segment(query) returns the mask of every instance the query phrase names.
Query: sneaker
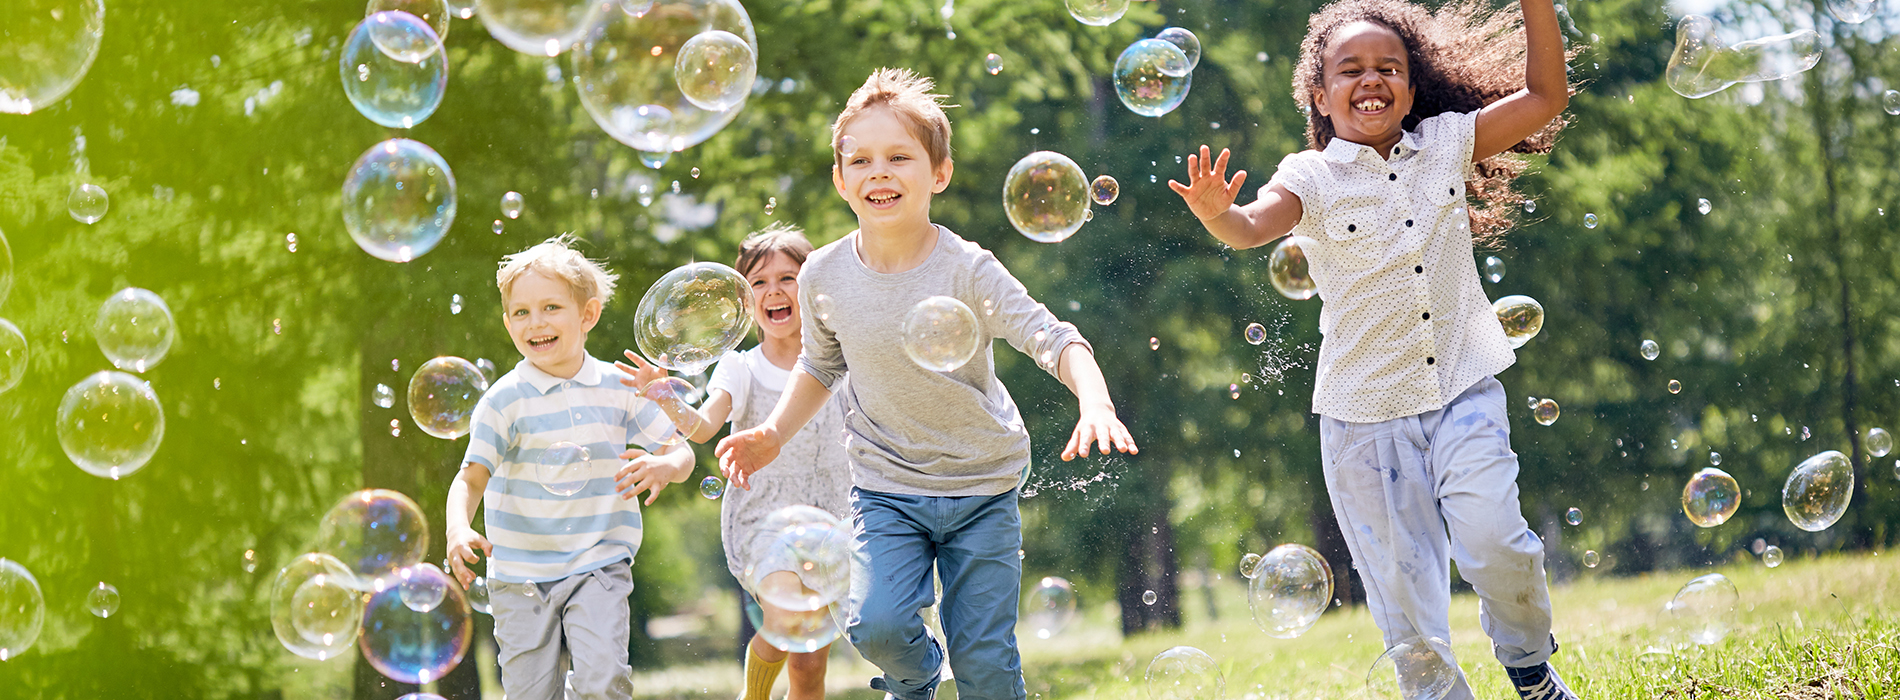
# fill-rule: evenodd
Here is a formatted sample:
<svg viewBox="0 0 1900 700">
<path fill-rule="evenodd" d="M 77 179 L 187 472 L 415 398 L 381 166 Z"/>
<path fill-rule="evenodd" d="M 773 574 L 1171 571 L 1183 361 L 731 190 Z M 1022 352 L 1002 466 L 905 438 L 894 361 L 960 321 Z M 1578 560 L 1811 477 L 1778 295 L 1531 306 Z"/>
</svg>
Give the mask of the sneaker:
<svg viewBox="0 0 1900 700">
<path fill-rule="evenodd" d="M 1547 662 L 1536 666 L 1524 668 L 1505 667 L 1505 670 L 1518 694 L 1525 700 L 1578 700 L 1578 696 L 1568 688 L 1555 670 Z"/>
</svg>

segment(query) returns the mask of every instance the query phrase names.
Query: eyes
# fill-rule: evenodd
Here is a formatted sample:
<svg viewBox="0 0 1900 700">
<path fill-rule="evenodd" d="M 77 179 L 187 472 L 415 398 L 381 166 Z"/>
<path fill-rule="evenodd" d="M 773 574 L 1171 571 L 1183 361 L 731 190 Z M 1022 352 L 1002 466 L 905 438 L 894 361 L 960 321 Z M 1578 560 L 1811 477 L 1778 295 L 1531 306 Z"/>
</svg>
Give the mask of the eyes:
<svg viewBox="0 0 1900 700">
<path fill-rule="evenodd" d="M 859 156 L 855 156 L 846 163 L 849 165 L 858 165 L 867 164 L 871 161 L 867 157 Z M 889 157 L 892 162 L 906 162 L 914 159 L 907 155 L 900 154 Z"/>
<path fill-rule="evenodd" d="M 795 274 L 784 274 L 777 280 L 783 284 L 790 284 L 795 282 L 797 278 Z M 762 278 L 751 281 L 751 286 L 756 289 L 762 287 L 770 280 Z"/>
<path fill-rule="evenodd" d="M 511 312 L 511 316 L 518 318 L 525 318 L 529 313 L 529 309 L 525 308 L 517 308 Z M 562 307 L 558 304 L 551 303 L 544 306 L 544 311 L 551 313 L 560 310 Z"/>
</svg>

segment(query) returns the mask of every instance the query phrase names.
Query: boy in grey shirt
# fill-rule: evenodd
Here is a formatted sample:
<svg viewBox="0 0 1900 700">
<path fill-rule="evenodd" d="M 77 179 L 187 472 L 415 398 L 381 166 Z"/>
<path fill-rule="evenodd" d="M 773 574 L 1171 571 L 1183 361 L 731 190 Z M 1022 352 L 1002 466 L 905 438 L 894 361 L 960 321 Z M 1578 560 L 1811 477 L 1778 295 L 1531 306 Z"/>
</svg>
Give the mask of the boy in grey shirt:
<svg viewBox="0 0 1900 700">
<path fill-rule="evenodd" d="M 723 439 L 715 451 L 732 483 L 746 488 L 748 475 L 771 463 L 783 442 L 809 420 L 847 371 L 845 439 L 854 482 L 852 497 L 855 538 L 867 570 L 854 574 L 847 622 L 852 643 L 884 672 L 871 686 L 905 700 L 933 698 L 945 652 L 927 633 L 919 611 L 935 602 L 930 572 L 934 563 L 943 584 L 942 619 L 960 699 L 1021 700 L 1026 694 L 1014 636 L 1021 577 L 1017 489 L 1029 464 L 1028 435 L 1013 400 L 994 374 L 990 340 L 1001 337 L 1064 382 L 1079 399 L 1079 420 L 1062 455 L 1064 461 L 1087 453 L 1091 445 L 1135 454 L 1136 444 L 1116 415 L 1088 342 L 1033 299 L 991 253 L 929 221 L 929 199 L 948 185 L 953 168 L 949 155 L 950 126 L 929 80 L 905 70 L 879 69 L 853 95 L 833 126 L 834 186 L 859 217 L 859 230 L 813 253 L 799 275 L 805 344 L 790 386 L 765 424 Z M 935 295 L 955 297 L 977 313 L 979 353 L 964 365 L 947 373 L 924 369 L 906 357 L 902 341 L 903 319 L 918 302 Z"/>
</svg>

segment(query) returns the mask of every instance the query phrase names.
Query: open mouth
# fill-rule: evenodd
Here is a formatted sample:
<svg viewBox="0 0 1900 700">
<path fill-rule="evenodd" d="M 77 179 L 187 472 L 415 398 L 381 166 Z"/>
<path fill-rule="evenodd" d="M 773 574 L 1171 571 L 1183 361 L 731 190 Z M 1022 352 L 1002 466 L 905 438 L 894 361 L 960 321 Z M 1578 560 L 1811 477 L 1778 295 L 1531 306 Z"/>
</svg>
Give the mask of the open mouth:
<svg viewBox="0 0 1900 700">
<path fill-rule="evenodd" d="M 893 192 L 879 192 L 867 196 L 866 199 L 876 206 L 884 206 L 892 203 L 901 198 L 901 195 Z"/>
<path fill-rule="evenodd" d="M 1376 97 L 1369 97 L 1361 100 L 1354 105 L 1355 109 L 1362 112 L 1376 112 L 1384 109 L 1389 105 L 1385 99 Z"/>
<path fill-rule="evenodd" d="M 545 336 L 530 338 L 526 342 L 533 350 L 544 350 L 550 348 L 558 340 L 558 336 Z"/>
<path fill-rule="evenodd" d="M 777 323 L 784 322 L 790 319 L 792 315 L 792 310 L 788 304 L 783 306 L 769 307 L 765 309 L 765 315 L 768 320 Z"/>
</svg>

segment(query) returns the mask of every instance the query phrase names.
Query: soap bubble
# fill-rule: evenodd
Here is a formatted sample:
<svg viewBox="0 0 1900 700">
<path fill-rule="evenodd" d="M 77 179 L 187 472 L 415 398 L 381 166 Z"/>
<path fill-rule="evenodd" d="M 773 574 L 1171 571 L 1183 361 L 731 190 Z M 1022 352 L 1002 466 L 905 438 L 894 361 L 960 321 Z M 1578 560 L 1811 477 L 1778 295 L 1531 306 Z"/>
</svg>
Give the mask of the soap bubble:
<svg viewBox="0 0 1900 700">
<path fill-rule="evenodd" d="M 932 296 L 918 303 L 905 317 L 903 342 L 904 350 L 913 362 L 926 369 L 939 372 L 950 372 L 962 367 L 980 350 L 980 328 L 975 315 L 963 302 L 952 297 Z"/>
<path fill-rule="evenodd" d="M 352 165 L 342 189 L 344 222 L 352 238 L 367 253 L 384 261 L 407 262 L 432 250 L 448 231 L 456 212 L 456 186 L 454 176 L 445 161 L 431 147 L 416 141 L 398 138 L 378 143 L 362 154 Z"/>
<path fill-rule="evenodd" d="M 420 366 L 412 376 L 407 389 L 407 404 L 411 417 L 419 428 L 434 437 L 455 440 L 469 433 L 475 408 L 489 385 L 481 371 L 472 363 L 459 357 L 443 356 L 431 359 Z"/>
<path fill-rule="evenodd" d="M 1813 456 L 1796 466 L 1784 485 L 1782 499 L 1785 513 L 1792 523 L 1803 530 L 1814 532 L 1828 528 L 1841 518 L 1849 505 L 1854 483 L 1853 468 L 1847 457 L 1838 451 L 1828 450 Z"/>
<path fill-rule="evenodd" d="M 271 594 L 270 617 L 277 638 L 286 649 L 299 656 L 317 660 L 329 659 L 345 652 L 356 640 L 362 618 L 363 604 L 361 593 L 345 586 L 351 575 L 347 567 L 335 558 L 326 554 L 308 553 L 299 557 L 278 573 Z"/>
<path fill-rule="evenodd" d="M 1249 552 L 1242 556 L 1239 563 L 1239 571 L 1243 578 L 1251 579 L 1257 577 L 1259 565 L 1263 559 L 1259 554 Z"/>
<path fill-rule="evenodd" d="M 96 586 L 89 590 L 85 604 L 87 610 L 94 615 L 102 619 L 107 618 L 116 613 L 120 606 L 120 594 L 116 586 L 100 581 Z"/>
<path fill-rule="evenodd" d="M 1084 223 L 1090 200 L 1088 180 L 1075 162 L 1065 155 L 1050 151 L 1037 151 L 1018 160 L 1007 174 L 1003 191 L 1003 201 L 1008 219 L 1017 230 L 1032 240 L 1045 243 L 1061 242 L 1075 233 Z"/>
<path fill-rule="evenodd" d="M 1267 332 L 1263 325 L 1258 323 L 1250 323 L 1244 330 L 1244 337 L 1247 342 L 1252 345 L 1260 345 L 1264 343 L 1267 338 Z"/>
<path fill-rule="evenodd" d="M 671 121 L 671 111 L 658 105 L 643 105 L 634 109 L 633 116 L 640 120 L 640 129 L 654 129 L 649 133 L 654 139 L 664 138 L 663 128 Z M 672 151 L 657 152 L 637 151 L 641 163 L 650 169 L 659 170 L 671 159 Z"/>
<path fill-rule="evenodd" d="M 472 635 L 469 607 L 459 587 L 451 584 L 448 576 L 430 564 L 410 568 L 412 580 L 444 591 L 440 603 L 424 611 L 413 609 L 407 602 L 406 589 L 399 587 L 378 592 L 371 597 L 363 613 L 360 649 L 365 660 L 384 676 L 402 683 L 427 683 L 439 679 L 460 663 L 470 646 Z"/>
<path fill-rule="evenodd" d="M 702 142 L 735 119 L 755 81 L 719 80 L 698 96 L 734 101 L 723 110 L 707 110 L 684 95 L 680 86 L 693 83 L 692 77 L 678 78 L 678 62 L 686 44 L 703 33 L 717 31 L 740 39 L 755 58 L 759 50 L 750 18 L 737 0 L 660 0 L 638 18 L 623 12 L 611 12 L 586 32 L 572 59 L 580 101 L 597 124 L 613 138 L 639 151 L 662 153 L 679 151 Z"/>
<path fill-rule="evenodd" d="M 1307 257 L 1301 246 L 1314 241 L 1301 236 L 1288 236 L 1276 245 L 1269 257 L 1269 278 L 1274 288 L 1285 297 L 1296 301 L 1310 299 L 1316 295 L 1317 287 L 1310 274 Z"/>
<path fill-rule="evenodd" d="M 1119 198 L 1119 182 L 1110 175 L 1100 175 L 1091 182 L 1090 189 L 1091 199 L 1097 204 L 1106 206 L 1112 204 Z"/>
<path fill-rule="evenodd" d="M 1149 346 L 1152 351 L 1158 351 L 1160 344 L 1158 337 L 1151 337 L 1149 340 Z"/>
<path fill-rule="evenodd" d="M 29 367 L 29 348 L 24 336 L 12 322 L 0 317 L 0 394 L 4 394 L 17 386 L 22 380 Z"/>
<path fill-rule="evenodd" d="M 320 523 L 317 551 L 335 557 L 352 576 L 346 583 L 357 590 L 382 591 L 392 583 L 397 572 L 420 562 L 428 548 L 428 524 L 417 504 L 407 496 L 397 491 L 382 489 L 366 489 L 349 494 L 329 510 Z"/>
<path fill-rule="evenodd" d="M 699 492 L 705 498 L 711 500 L 716 500 L 722 497 L 725 490 L 725 483 L 718 476 L 707 476 L 699 483 Z"/>
<path fill-rule="evenodd" d="M 1865 443 L 1871 455 L 1876 458 L 1885 456 L 1891 452 L 1894 446 L 1894 441 L 1892 435 L 1884 429 L 1876 427 L 1869 430 L 1865 437 Z M 5 383 L 0 381 L 0 391 L 4 391 Z"/>
<path fill-rule="evenodd" d="M 1142 602 L 1146 605 L 1154 605 L 1158 599 L 1158 594 L 1152 590 L 1145 590 L 1142 595 Z"/>
<path fill-rule="evenodd" d="M 850 525 L 816 508 L 793 506 L 773 512 L 761 526 L 764 531 L 776 534 L 776 539 L 757 553 L 759 560 L 748 564 L 746 570 L 748 587 L 758 599 L 778 609 L 788 611 L 818 611 L 843 598 L 849 587 L 854 546 Z"/>
<path fill-rule="evenodd" d="M 1550 426 L 1560 417 L 1560 408 L 1558 403 L 1553 400 L 1545 398 L 1537 401 L 1532 410 L 1534 420 L 1541 425 Z"/>
<path fill-rule="evenodd" d="M 698 374 L 739 344 L 751 328 L 753 292 L 744 277 L 728 266 L 711 262 L 698 262 L 675 268 L 656 281 L 642 298 L 635 312 L 635 339 L 641 353 L 656 365 L 685 374 Z"/>
<path fill-rule="evenodd" d="M 573 46 L 608 9 L 608 3 L 592 0 L 480 0 L 480 21 L 493 37 L 512 50 L 540 57 L 553 57 Z"/>
<path fill-rule="evenodd" d="M 403 604 L 413 611 L 427 613 L 441 604 L 451 583 L 446 575 L 433 564 L 423 563 L 400 570 L 398 574 L 400 581 L 398 587 Z M 420 572 L 427 568 L 429 572 Z"/>
<path fill-rule="evenodd" d="M 1600 562 L 1600 554 L 1594 550 L 1586 550 L 1582 558 L 1582 562 L 1586 568 L 1596 568 Z"/>
<path fill-rule="evenodd" d="M 1539 334 L 1544 323 L 1544 309 L 1534 298 L 1521 295 L 1512 295 L 1498 299 L 1493 305 L 1493 310 L 1504 329 L 1507 340 L 1512 348 L 1520 347 Z"/>
<path fill-rule="evenodd" d="M 1711 467 L 1698 471 L 1685 484 L 1681 501 L 1684 512 L 1694 524 L 1706 528 L 1721 525 L 1734 515 L 1740 504 L 1741 489 L 1735 479 L 1722 470 Z"/>
<path fill-rule="evenodd" d="M 486 578 L 478 575 L 471 582 L 466 591 L 466 599 L 472 609 L 483 614 L 492 614 L 491 609 L 490 590 Z"/>
<path fill-rule="evenodd" d="M 1572 507 L 1566 511 L 1565 521 L 1572 526 L 1580 525 L 1582 518 L 1582 514 L 1580 508 Z"/>
<path fill-rule="evenodd" d="M 1189 30 L 1178 27 L 1169 27 L 1158 33 L 1155 38 L 1174 44 L 1182 51 L 1187 60 L 1187 71 L 1192 71 L 1197 67 L 1201 56 L 1201 45 L 1196 35 Z"/>
<path fill-rule="evenodd" d="M 1900 90 L 1888 89 L 1883 94 L 1882 101 L 1883 109 L 1887 114 L 1892 115 L 1900 116 Z"/>
<path fill-rule="evenodd" d="M 695 35 L 681 46 L 675 65 L 675 74 L 681 94 L 695 106 L 711 111 L 727 110 L 742 103 L 754 85 L 757 65 L 755 53 L 746 40 L 728 31 L 712 30 Z"/>
<path fill-rule="evenodd" d="M 1238 384 L 1230 384 L 1228 389 L 1230 397 L 1230 399 L 1238 400 L 1241 392 Z"/>
<path fill-rule="evenodd" d="M 407 129 L 428 119 L 440 104 L 445 91 L 448 71 L 446 53 L 436 32 L 424 21 L 408 12 L 378 12 L 366 18 L 352 31 L 342 50 L 339 64 L 340 78 L 347 97 L 361 115 L 382 126 Z M 387 52 L 383 45 L 424 48 Z"/>
<path fill-rule="evenodd" d="M 394 401 L 394 397 L 393 390 L 388 386 L 381 383 L 377 383 L 373 391 L 373 400 L 374 404 L 381 408 L 387 409 L 393 407 Z"/>
<path fill-rule="evenodd" d="M 173 317 L 166 303 L 155 293 L 139 288 L 126 288 L 110 296 L 101 306 L 95 319 L 93 330 L 100 349 L 117 368 L 143 372 L 155 366 L 167 355 L 174 337 Z"/>
<path fill-rule="evenodd" d="M 450 308 L 451 314 L 460 314 L 464 307 L 464 302 L 462 296 L 459 294 L 453 294 L 451 297 Z"/>
<path fill-rule="evenodd" d="M 85 224 L 92 224 L 102 219 L 109 209 L 109 196 L 102 187 L 91 183 L 82 183 L 74 187 L 68 198 L 68 214 L 75 220 Z"/>
<path fill-rule="evenodd" d="M 165 417 L 162 405 L 148 383 L 135 376 L 119 372 L 101 371 L 89 376 L 66 391 L 57 413 L 57 433 L 62 449 L 76 466 L 91 474 L 116 480 L 130 475 L 145 466 L 158 449 L 164 435 Z"/>
<path fill-rule="evenodd" d="M 768 615 L 755 600 L 748 600 L 746 613 L 760 637 L 773 647 L 787 652 L 808 653 L 822 650 L 841 635 L 838 620 L 842 613 L 829 608 L 796 611 L 774 610 Z"/>
<path fill-rule="evenodd" d="M 1849 24 L 1860 24 L 1871 18 L 1876 12 L 1876 0 L 1826 0 L 1825 7 L 1828 13 L 1841 22 Z"/>
<path fill-rule="evenodd" d="M 1703 198 L 1699 198 L 1697 202 L 1697 210 L 1700 214 L 1705 215 L 1709 214 L 1712 210 L 1712 205 L 1709 199 Z"/>
<path fill-rule="evenodd" d="M 536 461 L 536 476 L 542 487 L 550 493 L 559 496 L 571 496 L 581 491 L 592 477 L 592 458 L 589 448 L 567 441 L 559 441 L 542 450 Z"/>
<path fill-rule="evenodd" d="M 1483 269 L 1485 278 L 1494 283 L 1500 282 L 1505 275 L 1506 270 L 1505 263 L 1498 256 L 1488 256 L 1485 260 Z"/>
<path fill-rule="evenodd" d="M 1224 696 L 1224 679 L 1213 657 L 1199 649 L 1187 646 L 1177 646 L 1157 654 L 1147 667 L 1145 674 L 1148 697 L 1152 700 L 1218 700 Z"/>
<path fill-rule="evenodd" d="M 377 23 L 371 25 L 371 39 L 379 49 L 391 58 L 406 63 L 417 63 L 442 48 L 450 28 L 449 9 L 442 0 L 369 0 L 365 14 L 367 19 L 386 11 L 404 12 L 420 19 L 432 30 L 435 41 L 426 40 L 426 35 L 401 28 L 392 23 Z"/>
<path fill-rule="evenodd" d="M 1666 81 L 1671 89 L 1684 97 L 1701 98 L 1718 92 L 1738 82 L 1755 82 L 1777 80 L 1793 76 L 1814 67 L 1821 57 L 1822 47 L 1819 35 L 1811 29 L 1755 39 L 1728 46 L 1717 34 L 1714 21 L 1706 16 L 1686 15 L 1679 23 L 1675 48 L 1666 70 Z"/>
<path fill-rule="evenodd" d="M 7 26 L 0 33 L 0 113 L 27 114 L 47 108 L 68 95 L 86 73 L 97 56 L 103 35 L 104 0 L 13 0 L 5 20 Z M 4 642 L 0 640 L 0 658 L 5 656 Z"/>
<path fill-rule="evenodd" d="M 4 305 L 13 284 L 14 274 L 14 262 L 7 239 L 4 232 L 0 232 L 0 305 Z"/>
<path fill-rule="evenodd" d="M 688 422 L 684 425 L 676 424 L 659 442 L 665 445 L 679 444 L 698 431 L 702 425 L 700 416 L 690 405 L 688 398 L 697 394 L 698 390 L 686 381 L 678 377 L 666 376 L 651 382 L 641 390 L 641 396 L 659 404 L 671 423 L 671 416 L 678 414 Z M 708 498 L 717 498 L 716 494 Z"/>
<path fill-rule="evenodd" d="M 991 53 L 986 56 L 985 63 L 986 70 L 991 76 L 998 75 L 1003 69 L 1003 63 L 1001 57 L 995 53 Z"/>
<path fill-rule="evenodd" d="M 840 138 L 837 148 L 839 153 L 842 157 L 849 157 L 855 154 L 859 146 L 854 136 L 846 135 Z"/>
<path fill-rule="evenodd" d="M 1526 214 L 1534 213 L 1537 207 L 1535 200 L 1527 199 L 1522 202 L 1523 209 Z"/>
<path fill-rule="evenodd" d="M 501 211 L 507 219 L 518 219 L 524 209 L 524 198 L 519 192 L 509 191 L 504 194 L 501 200 Z"/>
<path fill-rule="evenodd" d="M 1370 697 L 1409 700 L 1439 700 L 1447 696 L 1458 682 L 1459 672 L 1452 651 L 1446 641 L 1436 637 L 1414 636 L 1392 645 L 1372 664 L 1365 678 Z"/>
<path fill-rule="evenodd" d="M 1722 574 L 1714 573 L 1692 579 L 1680 589 L 1666 607 L 1676 628 L 1690 641 L 1700 645 L 1710 645 L 1721 641 L 1737 623 L 1737 609 L 1739 605 L 1739 594 L 1734 584 Z"/>
<path fill-rule="evenodd" d="M 498 370 L 495 364 L 491 361 L 485 358 L 478 358 L 475 362 L 476 367 L 482 374 L 485 380 L 492 385 L 495 380 L 498 376 Z"/>
<path fill-rule="evenodd" d="M 1655 340 L 1644 339 L 1640 346 L 1640 353 L 1645 360 L 1653 361 L 1659 356 L 1660 352 L 1659 344 Z"/>
<path fill-rule="evenodd" d="M 1667 389 L 1670 394 L 1676 394 L 1680 393 L 1682 386 L 1678 380 L 1670 379 L 1667 384 Z"/>
<path fill-rule="evenodd" d="M 1296 638 L 1311 628 L 1331 602 L 1333 589 L 1332 571 L 1326 560 L 1313 549 L 1298 544 L 1281 544 L 1262 557 L 1250 584 L 1249 603 L 1255 623 L 1269 636 L 1284 639 Z"/>
<path fill-rule="evenodd" d="M 45 612 L 44 598 L 36 579 L 23 565 L 8 559 L 0 558 L 0 661 L 6 661 L 28 650 L 36 641 L 44 622 Z"/>
<path fill-rule="evenodd" d="M 1040 639 L 1048 639 L 1062 631 L 1075 618 L 1077 599 L 1072 583 L 1061 577 L 1050 576 L 1041 578 L 1037 585 L 1024 597 L 1025 614 L 1022 621 Z"/>
<path fill-rule="evenodd" d="M 1535 410 L 1540 399 L 1538 397 L 1530 396 L 1526 396 L 1526 405 L 1528 409 Z"/>
<path fill-rule="evenodd" d="M 1784 553 L 1778 546 L 1770 545 L 1762 550 L 1760 555 L 1762 563 L 1768 568 L 1776 568 L 1783 562 Z"/>
<path fill-rule="evenodd" d="M 1594 213 L 1586 213 L 1583 220 L 1584 224 L 1587 229 L 1593 229 L 1597 227 L 1599 219 Z"/>
<path fill-rule="evenodd" d="M 1070 15 L 1079 22 L 1093 26 L 1106 26 L 1120 19 L 1129 8 L 1130 0 L 1065 0 L 1066 7 Z"/>
<path fill-rule="evenodd" d="M 1184 101 L 1191 87 L 1192 75 L 1187 69 L 1187 56 L 1174 44 L 1158 39 L 1142 39 L 1133 43 L 1118 56 L 1112 75 L 1119 98 L 1127 108 L 1141 116 L 1159 117 L 1172 111 Z"/>
</svg>

